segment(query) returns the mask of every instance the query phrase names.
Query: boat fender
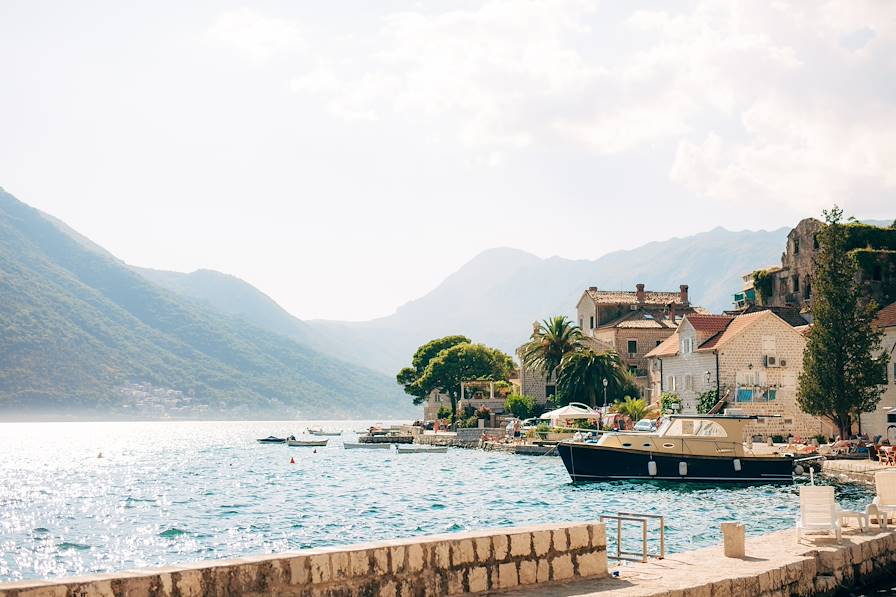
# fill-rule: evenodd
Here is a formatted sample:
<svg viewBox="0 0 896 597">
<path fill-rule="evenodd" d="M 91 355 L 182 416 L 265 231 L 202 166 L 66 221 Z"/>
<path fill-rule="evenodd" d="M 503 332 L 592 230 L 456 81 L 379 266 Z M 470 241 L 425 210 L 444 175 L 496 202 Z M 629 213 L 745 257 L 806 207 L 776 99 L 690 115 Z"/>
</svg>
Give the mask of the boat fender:
<svg viewBox="0 0 896 597">
<path fill-rule="evenodd" d="M 687 474 L 687 462 L 679 462 L 679 475 L 684 476 L 688 475 Z"/>
<path fill-rule="evenodd" d="M 648 474 L 651 476 L 656 476 L 657 474 L 657 462 L 652 460 L 648 462 Z"/>
<path fill-rule="evenodd" d="M 734 459 L 733 462 L 734 470 L 738 472 L 742 470 L 741 463 L 740 459 Z"/>
<path fill-rule="evenodd" d="M 291 457 L 290 462 L 290 464 L 296 464 L 295 459 L 294 461 L 294 457 Z"/>
<path fill-rule="evenodd" d="M 804 473 L 804 469 L 802 465 L 797 463 L 794 467 L 794 473 L 798 476 L 803 475 Z"/>
</svg>

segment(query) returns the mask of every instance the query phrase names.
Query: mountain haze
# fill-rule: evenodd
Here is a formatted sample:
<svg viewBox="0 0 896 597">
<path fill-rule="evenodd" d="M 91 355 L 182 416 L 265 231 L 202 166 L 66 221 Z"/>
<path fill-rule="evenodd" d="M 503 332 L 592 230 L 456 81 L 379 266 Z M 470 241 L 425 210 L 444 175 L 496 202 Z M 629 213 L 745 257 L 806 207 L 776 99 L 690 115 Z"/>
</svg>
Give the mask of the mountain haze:
<svg viewBox="0 0 896 597">
<path fill-rule="evenodd" d="M 337 359 L 200 302 L 158 286 L 62 223 L 24 204 L 0 189 L 0 390 L 0 413 L 91 413 L 97 416 L 124 416 L 135 411 L 133 395 L 148 387 L 181 393 L 186 415 L 263 417 L 290 416 L 316 417 L 408 415 L 408 402 L 389 377 Z M 277 312 L 275 302 L 263 305 L 272 318 Z M 243 295 L 264 302 L 250 286 Z"/>
</svg>

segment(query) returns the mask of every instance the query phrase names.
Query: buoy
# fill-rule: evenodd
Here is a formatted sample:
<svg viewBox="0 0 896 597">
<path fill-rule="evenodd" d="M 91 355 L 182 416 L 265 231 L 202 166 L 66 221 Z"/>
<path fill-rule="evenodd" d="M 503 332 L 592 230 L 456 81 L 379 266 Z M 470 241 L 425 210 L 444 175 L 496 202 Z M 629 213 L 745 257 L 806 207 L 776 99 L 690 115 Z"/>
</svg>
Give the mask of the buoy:
<svg viewBox="0 0 896 597">
<path fill-rule="evenodd" d="M 316 455 L 317 451 L 315 448 L 313 451 L 314 455 L 315 453 Z"/>
<path fill-rule="evenodd" d="M 742 467 L 741 468 L 741 463 L 740 459 L 734 459 L 733 461 L 733 465 L 734 469 L 736 472 L 740 472 Z"/>
<path fill-rule="evenodd" d="M 794 472 L 797 476 L 801 476 L 804 472 L 804 467 L 800 464 L 796 464 L 794 467 Z"/>
<path fill-rule="evenodd" d="M 291 457 L 290 462 L 290 464 L 296 464 L 294 457 Z"/>
<path fill-rule="evenodd" d="M 99 452 L 97 458 L 103 458 L 103 456 L 102 452 Z"/>
</svg>

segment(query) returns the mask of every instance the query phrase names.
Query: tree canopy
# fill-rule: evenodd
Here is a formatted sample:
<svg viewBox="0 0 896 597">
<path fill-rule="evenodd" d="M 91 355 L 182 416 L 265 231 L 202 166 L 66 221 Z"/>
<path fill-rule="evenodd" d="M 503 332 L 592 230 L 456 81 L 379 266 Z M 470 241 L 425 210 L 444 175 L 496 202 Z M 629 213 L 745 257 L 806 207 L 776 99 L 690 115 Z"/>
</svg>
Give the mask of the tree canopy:
<svg viewBox="0 0 896 597">
<path fill-rule="evenodd" d="M 865 301 L 856 279 L 856 261 L 847 251 L 845 226 L 841 223 L 843 211 L 835 206 L 832 210 L 824 212 L 826 226 L 818 233 L 819 249 L 815 256 L 815 270 L 812 279 L 814 295 L 812 308 L 813 322 L 808 333 L 806 349 L 803 356 L 803 369 L 799 377 L 798 404 L 807 413 L 828 418 L 839 430 L 841 437 L 849 437 L 853 420 L 861 414 L 875 409 L 881 395 L 880 378 L 881 362 L 876 356 L 881 350 L 881 333 L 871 325 L 878 308 L 872 301 Z"/>
<path fill-rule="evenodd" d="M 533 331 L 528 342 L 521 347 L 521 358 L 526 367 L 543 371 L 546 379 L 550 379 L 560 366 L 565 355 L 584 348 L 584 338 L 580 328 L 565 316 L 560 315 L 545 320 L 537 325 Z"/>
<path fill-rule="evenodd" d="M 431 360 L 444 350 L 460 344 L 471 344 L 471 339 L 461 335 L 452 335 L 432 340 L 421 346 L 416 350 L 412 358 L 412 366 L 401 369 L 397 374 L 396 379 L 399 385 L 403 386 L 405 392 L 414 397 L 414 404 L 421 404 L 430 391 L 425 389 L 417 383 L 424 373 Z"/>
<path fill-rule="evenodd" d="M 616 389 L 622 386 L 624 381 L 619 354 L 613 351 L 600 354 L 589 348 L 568 352 L 560 363 L 558 377 L 558 388 L 564 402 L 577 401 L 587 402 L 593 408 L 597 407 L 597 394 L 603 392 L 603 380 L 606 379 L 608 383 L 607 389 L 609 394 L 610 386 Z"/>
</svg>

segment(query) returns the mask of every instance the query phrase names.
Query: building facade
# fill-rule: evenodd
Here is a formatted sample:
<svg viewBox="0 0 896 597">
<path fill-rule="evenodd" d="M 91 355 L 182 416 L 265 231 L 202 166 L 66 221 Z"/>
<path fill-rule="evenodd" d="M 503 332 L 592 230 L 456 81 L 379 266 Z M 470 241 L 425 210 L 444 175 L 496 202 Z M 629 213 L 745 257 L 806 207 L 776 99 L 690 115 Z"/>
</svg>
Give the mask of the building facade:
<svg viewBox="0 0 896 597">
<path fill-rule="evenodd" d="M 879 435 L 887 439 L 892 443 L 896 442 L 896 303 L 892 303 L 879 312 L 875 322 L 876 327 L 885 333 L 882 342 L 885 361 L 882 380 L 884 384 L 880 401 L 874 412 L 861 414 L 861 424 L 862 432 L 867 434 L 872 438 Z"/>
<path fill-rule="evenodd" d="M 674 333 L 682 316 L 700 310 L 690 304 L 687 285 L 681 285 L 678 291 L 647 291 L 644 284 L 638 283 L 633 291 L 604 291 L 592 286 L 586 289 L 577 304 L 577 322 L 585 335 L 600 341 L 619 354 L 625 368 L 633 374 L 646 399 L 655 400 L 649 380 L 648 364 L 646 355 Z"/>
<path fill-rule="evenodd" d="M 682 400 L 682 412 L 695 413 L 700 394 L 716 389 L 729 409 L 737 409 L 748 415 L 767 415 L 774 416 L 747 425 L 747 436 L 765 439 L 773 436 L 809 438 L 819 435 L 829 436 L 832 432 L 831 425 L 822 419 L 802 412 L 797 403 L 797 378 L 802 366 L 802 357 L 806 342 L 803 333 L 786 322 L 769 309 L 732 317 L 725 322 L 725 316 L 712 316 L 701 321 L 686 316 L 676 333 L 648 355 L 658 392 L 677 393 Z M 714 328 L 720 328 L 707 338 Z"/>
</svg>

